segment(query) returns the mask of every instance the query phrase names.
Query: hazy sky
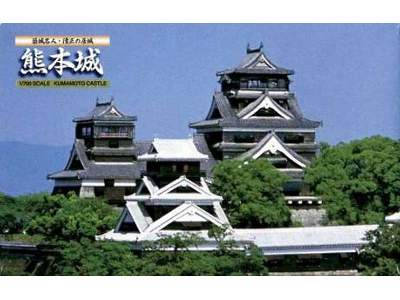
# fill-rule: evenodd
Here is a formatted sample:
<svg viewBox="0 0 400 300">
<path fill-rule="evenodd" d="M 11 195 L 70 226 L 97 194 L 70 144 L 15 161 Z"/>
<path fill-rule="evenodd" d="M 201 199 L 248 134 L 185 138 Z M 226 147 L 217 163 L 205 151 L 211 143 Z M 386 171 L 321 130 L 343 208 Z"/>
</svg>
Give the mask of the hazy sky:
<svg viewBox="0 0 400 300">
<path fill-rule="evenodd" d="M 36 144 L 72 145 L 74 131 L 72 118 L 86 114 L 94 105 L 96 98 L 108 98 L 113 96 L 122 111 L 138 117 L 137 139 L 150 139 L 154 137 L 187 137 L 191 132 L 188 127 L 189 122 L 203 119 L 208 111 L 214 90 L 219 89 L 215 72 L 238 64 L 244 55 L 248 41 L 254 46 L 263 40 L 265 53 L 274 62 L 280 66 L 295 70 L 292 87 L 306 117 L 323 121 L 324 126 L 318 130 L 318 140 L 333 143 L 378 134 L 398 138 L 400 133 L 399 84 L 399 30 L 397 25 L 298 25 L 294 24 L 258 25 L 57 25 L 24 25 L 2 24 L 0 30 L 0 141 L 19 141 Z M 14 45 L 14 36 L 23 34 L 80 34 L 111 35 L 111 46 L 101 48 L 101 58 L 104 68 L 104 79 L 111 80 L 111 87 L 104 89 L 21 89 L 16 87 L 15 83 L 20 65 L 19 59 L 25 49 Z M 56 49 L 43 48 L 48 54 Z"/>
</svg>

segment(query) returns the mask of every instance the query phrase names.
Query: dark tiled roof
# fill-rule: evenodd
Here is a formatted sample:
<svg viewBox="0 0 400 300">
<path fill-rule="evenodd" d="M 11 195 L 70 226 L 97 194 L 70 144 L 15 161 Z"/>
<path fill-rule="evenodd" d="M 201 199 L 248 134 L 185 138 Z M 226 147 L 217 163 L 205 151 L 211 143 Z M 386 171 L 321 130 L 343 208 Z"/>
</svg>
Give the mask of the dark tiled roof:
<svg viewBox="0 0 400 300">
<path fill-rule="evenodd" d="M 50 179 L 63 179 L 61 178 L 70 179 L 78 179 L 79 177 L 79 171 L 75 170 L 62 170 L 64 171 L 53 172 L 55 173 L 48 174 L 47 178 Z"/>
<path fill-rule="evenodd" d="M 231 106 L 227 97 L 221 92 L 215 92 L 213 98 L 210 110 L 206 118 L 207 119 L 209 119 L 213 113 L 214 109 L 218 109 L 219 112 L 222 117 L 223 118 L 227 118 L 234 117 L 235 113 L 231 107 Z"/>
<path fill-rule="evenodd" d="M 72 178 L 83 179 L 133 179 L 140 178 L 141 172 L 145 170 L 145 162 L 135 162 L 131 164 L 106 164 L 96 163 L 89 160 L 86 154 L 87 149 L 83 141 L 84 140 L 77 139 L 74 144 L 73 150 L 71 152 L 71 156 L 74 155 L 75 151 L 84 169 L 82 170 L 65 170 L 54 173 L 48 175 L 48 179 L 59 179 L 63 178 L 68 179 Z M 136 147 L 136 156 L 140 155 L 147 152 L 152 142 L 144 141 L 138 141 L 135 143 Z"/>
<path fill-rule="evenodd" d="M 208 146 L 204 136 L 203 134 L 195 134 L 193 137 L 193 141 L 198 151 L 204 154 L 208 155 L 209 159 L 201 162 L 201 169 L 206 171 L 207 172 L 207 176 L 210 177 L 211 176 L 211 172 L 213 167 L 217 162 L 214 158 Z"/>
<path fill-rule="evenodd" d="M 85 121 L 95 120 L 98 121 L 135 121 L 137 120 L 136 116 L 129 116 L 125 115 L 114 105 L 113 101 L 109 101 L 111 102 L 105 102 L 101 103 L 97 102 L 95 108 L 86 115 L 86 116 L 74 118 L 74 122 Z M 115 111 L 120 115 L 115 115 L 108 113 L 113 110 Z"/>
<path fill-rule="evenodd" d="M 136 156 L 142 155 L 148 152 L 152 145 L 152 141 L 151 140 L 145 141 L 135 141 L 136 151 Z"/>
<path fill-rule="evenodd" d="M 83 172 L 79 172 L 80 178 L 92 179 L 90 178 L 99 179 L 135 179 L 140 177 L 141 173 L 141 163 L 136 162 L 132 164 L 123 165 L 113 164 L 105 164 L 107 165 L 93 163 Z"/>
<path fill-rule="evenodd" d="M 222 76 L 226 74 L 230 74 L 234 73 L 241 74 L 273 74 L 286 75 L 290 75 L 294 74 L 294 71 L 283 68 L 277 66 L 270 60 L 267 57 L 260 49 L 248 52 L 247 54 L 241 62 L 237 67 L 218 72 L 217 73 L 218 76 Z M 262 65 L 258 65 L 259 62 L 266 62 Z"/>
<path fill-rule="evenodd" d="M 76 139 L 74 144 L 74 148 L 84 168 L 87 168 L 90 164 L 90 162 L 86 154 L 86 151 L 87 149 L 84 143 L 84 140 L 80 139 Z"/>
<path fill-rule="evenodd" d="M 303 118 L 303 114 L 302 113 L 299 104 L 298 106 L 298 102 L 294 95 L 290 95 L 288 99 L 289 112 L 290 111 L 297 119 L 301 119 Z"/>
<path fill-rule="evenodd" d="M 223 120 L 221 119 L 216 119 L 212 120 L 205 120 L 194 122 L 190 122 L 189 125 L 190 128 L 202 128 L 209 127 L 211 128 L 216 127 L 220 127 L 220 122 Z"/>
<path fill-rule="evenodd" d="M 320 122 L 311 120 L 304 118 L 300 119 L 294 119 L 290 120 L 278 119 L 252 119 L 246 120 L 236 119 L 230 120 L 228 119 L 221 123 L 222 126 L 237 126 L 247 128 L 245 127 L 272 128 L 316 128 L 320 126 Z"/>
<path fill-rule="evenodd" d="M 196 122 L 190 123 L 190 128 L 220 128 L 229 127 L 252 128 L 265 128 L 266 130 L 270 129 L 281 128 L 285 128 L 314 129 L 320 126 L 321 122 L 317 121 L 313 121 L 305 118 L 288 120 L 282 119 L 246 119 L 246 120 L 235 118 L 226 118 L 228 119 L 211 120 L 207 120 Z"/>
<path fill-rule="evenodd" d="M 218 72 L 217 75 L 230 74 L 236 73 L 239 74 L 249 74 L 253 75 L 262 74 L 269 74 L 286 75 L 290 75 L 294 74 L 294 71 L 290 70 L 282 69 L 276 69 L 278 70 L 272 69 L 264 69 L 258 68 L 256 69 L 239 68 L 232 68 L 234 69 L 229 69 L 222 71 Z"/>
</svg>

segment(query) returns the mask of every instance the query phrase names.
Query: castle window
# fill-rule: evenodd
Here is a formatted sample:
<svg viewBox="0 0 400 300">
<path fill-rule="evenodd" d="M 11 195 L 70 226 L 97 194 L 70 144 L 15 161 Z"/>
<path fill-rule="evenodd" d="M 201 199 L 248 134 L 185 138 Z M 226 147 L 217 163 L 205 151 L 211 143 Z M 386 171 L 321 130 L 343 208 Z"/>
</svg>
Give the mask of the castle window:
<svg viewBox="0 0 400 300">
<path fill-rule="evenodd" d="M 248 83 L 248 87 L 251 88 L 256 88 L 260 87 L 260 81 L 258 80 L 249 80 Z"/>
<path fill-rule="evenodd" d="M 82 136 L 85 137 L 90 137 L 92 133 L 92 128 L 90 127 L 82 127 Z"/>
<path fill-rule="evenodd" d="M 237 143 L 251 143 L 255 142 L 255 138 L 254 135 L 250 134 L 236 134 L 234 137 L 234 142 Z"/>
<path fill-rule="evenodd" d="M 277 80 L 270 80 L 268 83 L 268 87 L 270 88 L 274 88 L 278 87 L 278 83 Z"/>
<path fill-rule="evenodd" d="M 246 81 L 240 81 L 240 88 L 248 88 L 248 82 Z"/>
<path fill-rule="evenodd" d="M 284 136 L 283 141 L 286 143 L 296 143 L 294 144 L 300 143 L 304 143 L 304 136 L 302 135 L 290 133 L 289 133 Z"/>
<path fill-rule="evenodd" d="M 110 126 L 102 126 L 101 129 L 100 136 L 103 137 L 129 137 L 130 133 L 131 133 L 129 127 Z"/>
<path fill-rule="evenodd" d="M 188 173 L 189 169 L 189 165 L 188 164 L 184 164 L 183 168 L 183 172 L 186 173 Z"/>
</svg>

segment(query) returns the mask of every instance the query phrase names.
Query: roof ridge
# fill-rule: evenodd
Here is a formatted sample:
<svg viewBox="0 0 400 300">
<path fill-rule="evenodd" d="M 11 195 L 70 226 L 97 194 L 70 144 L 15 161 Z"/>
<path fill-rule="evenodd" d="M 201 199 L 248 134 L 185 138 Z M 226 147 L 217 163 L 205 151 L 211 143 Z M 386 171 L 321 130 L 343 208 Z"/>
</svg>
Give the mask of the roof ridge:
<svg viewBox="0 0 400 300">
<path fill-rule="evenodd" d="M 250 48 L 250 43 L 247 44 L 246 54 L 247 52 L 247 54 L 257 52 L 262 52 L 262 49 L 264 46 L 262 41 L 261 40 L 258 48 Z"/>
<path fill-rule="evenodd" d="M 107 101 L 106 99 L 104 102 L 101 102 L 101 101 L 97 96 L 96 101 L 96 106 L 106 106 L 113 105 L 114 101 L 114 97 L 111 97 L 111 99 Z"/>
</svg>

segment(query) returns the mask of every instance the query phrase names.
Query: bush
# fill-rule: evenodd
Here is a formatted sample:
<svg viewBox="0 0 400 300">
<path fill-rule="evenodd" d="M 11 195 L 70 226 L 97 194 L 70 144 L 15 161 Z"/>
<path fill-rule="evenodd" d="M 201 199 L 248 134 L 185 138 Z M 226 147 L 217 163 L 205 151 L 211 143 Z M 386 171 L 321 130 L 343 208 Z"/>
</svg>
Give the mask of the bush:
<svg viewBox="0 0 400 300">
<path fill-rule="evenodd" d="M 290 225 L 290 211 L 284 200 L 283 186 L 288 178 L 280 172 L 265 159 L 259 159 L 248 161 L 228 160 L 218 163 L 213 171 L 213 183 L 211 187 L 213 191 L 224 198 L 222 204 L 232 225 L 240 227 L 278 227 Z"/>
<path fill-rule="evenodd" d="M 193 234 L 179 234 L 172 236 L 161 237 L 157 242 L 149 243 L 143 251 L 133 253 L 128 243 L 94 240 L 95 236 L 114 227 L 117 220 L 117 213 L 112 207 L 98 199 L 81 199 L 73 194 L 66 196 L 61 195 L 33 194 L 16 198 L 0 195 L 0 207 L 2 216 L 11 215 L 10 219 L 6 218 L 0 218 L 1 229 L 7 232 L 3 237 L 12 239 L 17 238 L 22 241 L 38 243 L 42 242 L 52 248 L 46 263 L 46 275 L 260 275 L 267 274 L 267 270 L 264 265 L 264 257 L 257 247 L 251 246 L 247 252 L 235 250 L 231 242 L 224 240 L 227 236 L 225 229 L 214 228 L 212 236 L 217 237 L 220 251 L 208 252 L 187 250 L 200 244 L 204 240 Z M 19 265 L 7 257 L 0 257 L 0 264 L 4 274 L 29 274 L 26 265 Z M 27 230 L 27 234 L 10 234 L 11 230 L 20 232 Z"/>
<path fill-rule="evenodd" d="M 396 224 L 394 225 L 383 225 L 374 231 L 368 233 L 367 236 L 368 244 L 361 249 L 360 256 L 360 269 L 364 275 L 382 275 L 386 276 L 391 275 L 400 275 L 400 224 Z"/>
<path fill-rule="evenodd" d="M 99 234 L 111 229 L 115 226 L 118 216 L 117 211 L 103 201 L 98 199 L 80 199 L 75 194 L 51 196 L 43 193 L 22 196 L 14 198 L 0 193 L 0 234 L 15 234 L 26 233 L 30 235 L 43 235 L 48 241 L 65 240 L 74 240 L 78 241 L 83 237 L 88 238 L 93 240 L 96 234 Z"/>
<path fill-rule="evenodd" d="M 133 255 L 128 244 L 119 242 L 110 242 L 94 241 L 84 238 L 79 241 L 61 242 L 59 245 L 60 250 L 60 255 L 52 266 L 51 275 L 69 275 L 78 276 L 82 275 L 103 276 L 110 276 L 114 275 L 118 276 L 135 275 L 139 275 L 138 270 L 141 265 L 141 263 L 137 256 Z"/>
<path fill-rule="evenodd" d="M 61 195 L 34 197 L 26 199 L 25 205 L 29 206 L 29 219 L 27 223 L 26 230 L 29 234 L 40 234 L 46 236 L 48 240 L 74 240 L 78 241 L 83 238 L 94 239 L 96 234 L 99 234 L 111 229 L 115 226 L 118 216 L 117 212 L 110 206 L 103 201 L 98 199 L 80 199 L 74 193 L 67 196 Z"/>
<path fill-rule="evenodd" d="M 400 206 L 400 145 L 397 141 L 377 136 L 347 143 L 342 143 L 332 147 L 324 146 L 321 154 L 306 171 L 305 180 L 316 194 L 321 195 L 331 224 L 365 224 L 382 222 L 387 214 L 397 211 Z"/>
</svg>

